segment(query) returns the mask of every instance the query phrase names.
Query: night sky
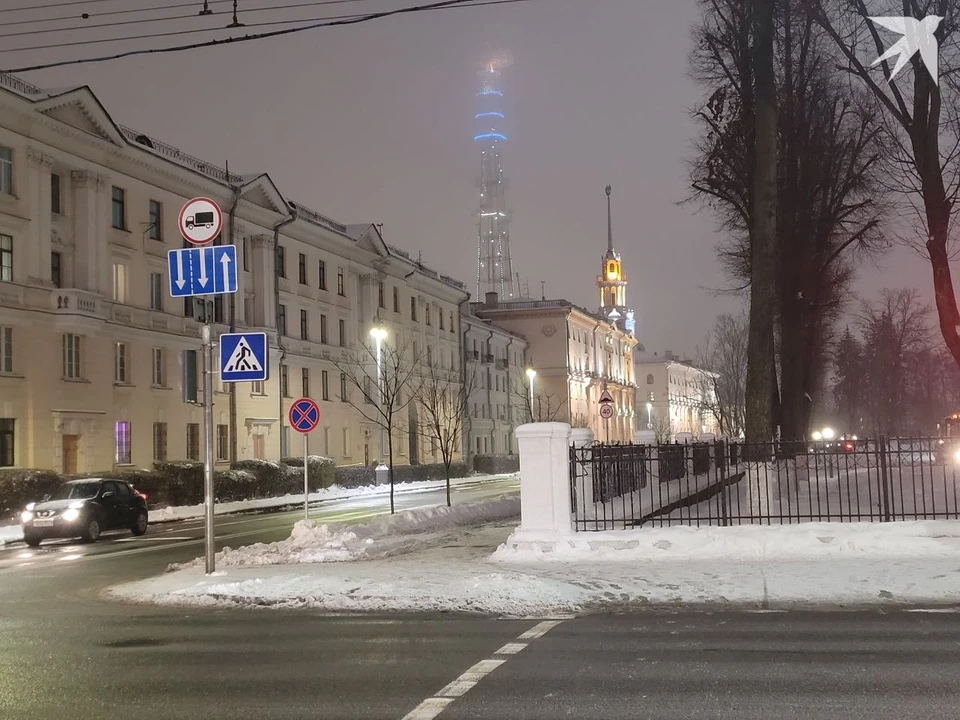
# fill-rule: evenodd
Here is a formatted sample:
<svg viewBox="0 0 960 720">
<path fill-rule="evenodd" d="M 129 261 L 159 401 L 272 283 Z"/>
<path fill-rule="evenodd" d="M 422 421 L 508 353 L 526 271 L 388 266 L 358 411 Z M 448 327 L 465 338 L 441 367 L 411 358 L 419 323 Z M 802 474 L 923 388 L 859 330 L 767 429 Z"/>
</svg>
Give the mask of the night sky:
<svg viewBox="0 0 960 720">
<path fill-rule="evenodd" d="M 504 72 L 504 166 L 507 177 L 514 265 L 537 298 L 544 279 L 548 298 L 561 297 L 594 308 L 594 281 L 606 243 L 605 185 L 612 184 L 614 237 L 629 279 L 628 301 L 637 311 L 637 334 L 647 349 L 692 353 L 717 313 L 738 309 L 742 301 L 710 292 L 726 283 L 715 258 L 716 225 L 710 212 L 679 203 L 688 195 L 685 164 L 696 128 L 689 115 L 702 93 L 688 75 L 690 31 L 698 12 L 695 0 L 534 0 L 517 4 L 433 11 L 228 46 L 24 73 L 23 78 L 50 89 L 88 83 L 116 120 L 241 173 L 267 171 L 285 195 L 345 223 L 382 222 L 387 241 L 475 288 L 479 150 L 472 141 L 478 73 L 489 56 L 506 51 L 514 61 Z M 224 26 L 231 16 L 193 17 L 203 3 L 183 0 L 104 0 L 0 14 L 0 34 L 69 27 L 72 32 L 18 36 L 0 41 L 0 49 Z M 413 4 L 413 0 L 360 0 L 323 5 L 301 0 L 239 0 L 240 22 L 252 23 L 372 11 Z M 857 291 L 872 296 L 879 288 L 913 286 L 932 299 L 927 262 L 905 250 L 897 250 L 861 271 Z M 223 31 L 84 46 L 0 53 L 0 68 L 230 36 Z M 161 18 L 189 14 L 186 19 L 77 31 L 84 24 Z M 131 13 L 97 18 L 94 13 L 177 5 L 143 15 Z M 75 18 L 41 25 L 6 23 L 69 15 Z M 0 9 L 28 6 L 28 0 L 0 0 Z M 254 13 L 252 9 L 294 4 L 313 5 Z M 213 2 L 214 11 L 229 12 L 230 2 Z M 247 33 L 276 29 L 250 26 Z"/>
</svg>

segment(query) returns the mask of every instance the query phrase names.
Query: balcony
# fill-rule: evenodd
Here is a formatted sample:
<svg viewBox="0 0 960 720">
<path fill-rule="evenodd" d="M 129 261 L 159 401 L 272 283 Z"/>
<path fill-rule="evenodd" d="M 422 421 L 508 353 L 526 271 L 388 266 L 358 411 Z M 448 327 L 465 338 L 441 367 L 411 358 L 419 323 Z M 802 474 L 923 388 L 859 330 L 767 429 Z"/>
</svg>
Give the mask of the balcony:
<svg viewBox="0 0 960 720">
<path fill-rule="evenodd" d="M 491 354 L 483 354 L 480 361 L 484 364 L 489 364 L 494 362 L 494 356 Z"/>
<path fill-rule="evenodd" d="M 58 289 L 50 293 L 51 308 L 59 314 L 82 315 L 99 318 L 104 317 L 104 310 L 103 301 L 100 295 L 77 289 Z"/>
<path fill-rule="evenodd" d="M 497 369 L 504 370 L 508 369 L 508 360 L 505 358 L 501 358 L 496 360 L 496 365 Z"/>
</svg>

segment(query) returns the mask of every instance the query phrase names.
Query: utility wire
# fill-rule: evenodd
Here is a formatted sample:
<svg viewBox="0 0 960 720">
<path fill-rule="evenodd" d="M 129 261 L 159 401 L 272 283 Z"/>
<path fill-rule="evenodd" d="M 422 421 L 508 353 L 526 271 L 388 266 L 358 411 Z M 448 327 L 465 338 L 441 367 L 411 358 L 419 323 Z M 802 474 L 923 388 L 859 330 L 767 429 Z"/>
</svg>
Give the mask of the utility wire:
<svg viewBox="0 0 960 720">
<path fill-rule="evenodd" d="M 195 0 L 192 2 L 153 6 L 154 7 L 117 10 L 93 13 L 62 15 L 50 18 L 21 20 L 0 23 L 0 28 L 17 26 L 42 24 L 63 21 L 73 21 L 122 15 L 140 14 L 185 8 L 195 8 L 199 5 Z M 249 13 L 349 3 L 367 2 L 371 0 L 316 0 L 311 2 L 243 9 L 242 13 Z M 13 37 L 19 35 L 36 34 L 44 32 L 62 32 L 74 30 L 84 30 L 108 26 L 108 24 L 98 25 L 81 24 L 73 27 L 0 35 L 0 37 Z M 160 22 L 165 20 L 193 18 L 201 16 L 198 12 L 192 14 L 125 21 L 130 24 L 152 22 Z M 209 0 L 208 5 L 232 3 L 232 0 Z M 211 12 L 210 15 L 229 14 L 229 10 L 217 12 Z M 113 25 L 125 23 L 110 23 Z"/>
<path fill-rule="evenodd" d="M 169 21 L 198 18 L 198 14 L 187 14 L 156 18 L 147 18 L 67 27 L 20 31 L 0 34 L 0 38 L 18 37 L 56 33 L 74 32 L 113 27 L 167 22 Z M 306 2 L 268 7 L 246 8 L 240 11 L 244 14 L 290 9 L 314 7 L 349 2 L 365 2 L 370 0 L 320 0 L 322 1 Z M 253 27 L 294 22 L 311 22 L 324 19 L 337 19 L 356 16 L 360 13 L 326 18 L 311 18 L 300 20 L 279 21 L 275 23 L 245 23 L 246 27 Z M 225 15 L 230 16 L 231 10 L 210 13 L 210 17 Z M 141 9 L 117 11 L 118 13 L 141 12 L 149 11 Z M 161 37 L 165 34 L 153 34 L 141 37 Z M 69 46 L 70 42 L 56 45 L 57 46 Z M 48 22 L 48 20 L 36 21 L 24 21 L 26 22 Z M 197 32 L 201 30 L 192 30 L 187 32 Z M 34 48 L 15 48 L 19 49 L 36 49 Z M 213 30 L 220 28 L 207 28 Z"/>
<path fill-rule="evenodd" d="M 485 0 L 478 2 L 471 0 L 442 0 L 444 1 L 417 6 L 412 6 L 336 20 L 320 22 L 300 27 L 255 34 L 163 48 L 151 48 L 127 51 L 110 55 L 47 63 L 8 69 L 0 72 L 12 74 L 65 66 L 101 62 L 134 56 L 154 54 L 163 54 L 263 39 L 296 33 L 319 28 L 357 24 L 395 15 L 416 13 L 430 10 L 475 7 L 526 2 L 530 0 Z M 1 49 L 0 53 L 39 48 L 19 48 L 12 50 Z M 107 39 L 88 42 L 114 42 L 121 39 Z M 61 44 L 41 47 L 61 47 Z"/>
</svg>

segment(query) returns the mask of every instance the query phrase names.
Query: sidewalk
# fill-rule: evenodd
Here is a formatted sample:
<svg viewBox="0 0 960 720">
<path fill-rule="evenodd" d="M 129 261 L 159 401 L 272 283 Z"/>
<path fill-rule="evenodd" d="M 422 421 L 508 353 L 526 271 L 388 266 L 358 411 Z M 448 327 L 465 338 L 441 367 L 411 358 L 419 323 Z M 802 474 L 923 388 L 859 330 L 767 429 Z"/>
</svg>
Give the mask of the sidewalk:
<svg viewBox="0 0 960 720">
<path fill-rule="evenodd" d="M 404 526 L 402 520 L 392 520 L 394 527 L 355 526 L 336 529 L 299 526 L 289 541 L 224 553 L 215 576 L 207 577 L 197 564 L 156 578 L 113 588 L 110 594 L 121 599 L 179 605 L 234 605 L 320 609 L 330 611 L 445 611 L 528 617 L 655 606 L 786 609 L 960 604 L 960 521 L 727 528 L 672 528 L 602 533 L 581 533 L 548 541 L 542 538 L 534 549 L 510 536 L 518 521 L 499 518 L 464 527 L 436 526 L 428 520 Z M 474 521 L 484 513 L 473 511 Z"/>
</svg>

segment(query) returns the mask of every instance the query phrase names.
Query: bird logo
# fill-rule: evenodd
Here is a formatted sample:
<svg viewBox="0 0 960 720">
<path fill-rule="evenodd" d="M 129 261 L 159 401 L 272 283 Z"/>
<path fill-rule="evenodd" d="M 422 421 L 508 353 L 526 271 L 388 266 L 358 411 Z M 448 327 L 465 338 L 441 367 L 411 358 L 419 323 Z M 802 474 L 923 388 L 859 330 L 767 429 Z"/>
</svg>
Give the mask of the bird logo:
<svg viewBox="0 0 960 720">
<path fill-rule="evenodd" d="M 938 41 L 934 34 L 944 18 L 942 16 L 930 15 L 921 20 L 910 17 L 889 16 L 885 17 L 868 17 L 871 21 L 889 30 L 904 35 L 882 55 L 871 64 L 872 67 L 897 55 L 899 56 L 888 81 L 891 81 L 913 56 L 919 51 L 921 60 L 934 81 L 938 84 Z"/>
</svg>

